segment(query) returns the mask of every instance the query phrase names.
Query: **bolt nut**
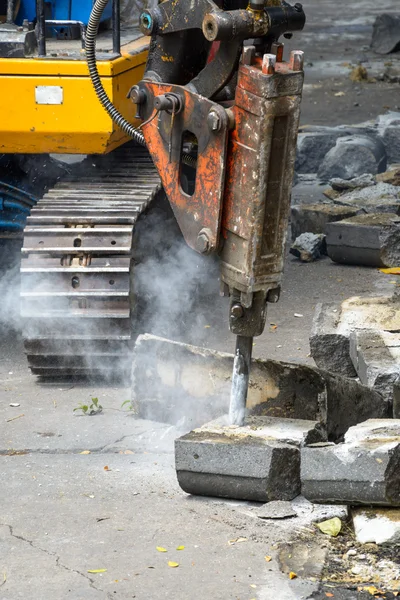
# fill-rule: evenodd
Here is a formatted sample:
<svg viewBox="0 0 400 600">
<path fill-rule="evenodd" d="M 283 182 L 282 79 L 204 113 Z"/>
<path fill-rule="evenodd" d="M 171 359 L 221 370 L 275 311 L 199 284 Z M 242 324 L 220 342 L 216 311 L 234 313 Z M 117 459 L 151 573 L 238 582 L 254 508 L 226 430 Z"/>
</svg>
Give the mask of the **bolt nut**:
<svg viewBox="0 0 400 600">
<path fill-rule="evenodd" d="M 244 310 L 243 306 L 239 303 L 234 303 L 231 307 L 231 312 L 230 310 L 231 317 L 235 319 L 239 319 L 243 317 L 244 315 Z"/>
<path fill-rule="evenodd" d="M 143 104 L 146 100 L 146 95 L 145 91 L 140 89 L 137 85 L 134 85 L 130 90 L 128 93 L 127 97 L 131 99 L 134 103 L 138 105 Z"/>
<path fill-rule="evenodd" d="M 152 15 L 150 11 L 144 11 L 140 16 L 139 23 L 141 31 L 144 35 L 150 35 L 152 32 L 154 28 L 154 21 Z"/>
<path fill-rule="evenodd" d="M 209 127 L 210 130 L 214 132 L 218 132 L 221 128 L 221 121 L 220 117 L 216 111 L 215 110 L 211 110 L 208 115 L 207 119 L 207 123 Z"/>
<path fill-rule="evenodd" d="M 302 51 L 292 51 L 290 55 L 290 61 L 289 65 L 291 70 L 297 72 L 303 71 L 304 65 L 304 52 Z"/>
<path fill-rule="evenodd" d="M 207 228 L 203 228 L 199 233 L 196 242 L 196 249 L 199 253 L 204 254 L 208 254 L 213 250 L 213 246 L 211 242 L 212 232 Z"/>
<path fill-rule="evenodd" d="M 272 75 L 275 73 L 276 57 L 274 54 L 264 54 L 262 62 L 262 73 L 266 75 Z"/>
<path fill-rule="evenodd" d="M 283 62 L 284 44 L 281 42 L 274 42 L 271 47 L 271 53 L 275 55 L 276 57 L 276 62 Z"/>
<path fill-rule="evenodd" d="M 250 65 L 253 63 L 255 55 L 255 50 L 256 50 L 254 45 L 244 46 L 242 52 L 241 63 L 244 65 Z"/>
</svg>

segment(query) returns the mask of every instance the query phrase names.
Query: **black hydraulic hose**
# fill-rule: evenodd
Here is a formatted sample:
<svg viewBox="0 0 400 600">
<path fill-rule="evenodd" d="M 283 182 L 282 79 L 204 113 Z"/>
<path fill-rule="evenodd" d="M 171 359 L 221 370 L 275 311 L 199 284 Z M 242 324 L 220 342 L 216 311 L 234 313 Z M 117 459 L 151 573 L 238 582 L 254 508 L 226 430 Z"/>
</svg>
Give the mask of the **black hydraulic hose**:
<svg viewBox="0 0 400 600">
<path fill-rule="evenodd" d="M 85 45 L 86 51 L 86 58 L 92 83 L 95 91 L 101 103 L 111 118 L 120 128 L 123 132 L 139 144 L 144 146 L 146 145 L 144 135 L 125 119 L 111 102 L 103 86 L 98 72 L 96 58 L 96 39 L 101 18 L 104 10 L 109 0 L 96 0 L 91 13 L 86 33 L 86 41 Z"/>
</svg>

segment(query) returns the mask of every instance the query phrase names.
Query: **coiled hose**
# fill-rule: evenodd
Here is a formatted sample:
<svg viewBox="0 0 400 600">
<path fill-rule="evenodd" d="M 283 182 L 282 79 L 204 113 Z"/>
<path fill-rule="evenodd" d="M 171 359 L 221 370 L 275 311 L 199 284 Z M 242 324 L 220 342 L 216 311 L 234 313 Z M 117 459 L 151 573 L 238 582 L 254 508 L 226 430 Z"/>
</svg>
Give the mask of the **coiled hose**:
<svg viewBox="0 0 400 600">
<path fill-rule="evenodd" d="M 97 69 L 96 50 L 96 40 L 99 26 L 103 12 L 109 0 L 96 0 L 92 10 L 87 28 L 85 45 L 86 55 L 86 59 L 90 76 L 95 92 L 101 103 L 113 121 L 119 126 L 122 131 L 140 145 L 146 146 L 144 135 L 124 118 L 112 103 L 109 98 L 103 86 Z M 196 166 L 196 159 L 188 154 L 182 154 L 182 162 L 194 169 Z"/>
<path fill-rule="evenodd" d="M 144 135 L 125 119 L 111 102 L 103 86 L 97 69 L 96 52 L 96 40 L 99 26 L 103 12 L 109 0 L 96 0 L 91 13 L 86 33 L 86 41 L 85 45 L 86 53 L 86 58 L 90 76 L 95 92 L 101 103 L 111 118 L 120 128 L 123 132 L 139 144 L 146 147 Z"/>
</svg>

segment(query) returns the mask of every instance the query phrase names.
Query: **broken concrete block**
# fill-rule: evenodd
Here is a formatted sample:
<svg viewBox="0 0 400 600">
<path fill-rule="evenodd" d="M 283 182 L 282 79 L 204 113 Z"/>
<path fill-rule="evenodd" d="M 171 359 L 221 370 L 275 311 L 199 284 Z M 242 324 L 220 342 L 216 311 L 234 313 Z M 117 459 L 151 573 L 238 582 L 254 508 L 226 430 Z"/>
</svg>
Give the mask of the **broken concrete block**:
<svg viewBox="0 0 400 600">
<path fill-rule="evenodd" d="M 376 185 L 376 177 L 370 173 L 364 173 L 364 174 L 349 180 L 338 178 L 333 178 L 330 182 L 331 187 L 336 191 L 342 192 L 350 190 L 359 189 Z"/>
<path fill-rule="evenodd" d="M 317 305 L 313 322 L 310 339 L 311 354 L 318 367 L 344 376 L 353 377 L 357 376 L 350 354 L 350 335 L 352 331 L 365 329 L 382 330 L 393 332 L 400 330 L 400 298 L 383 297 L 356 297 L 350 298 L 341 303 L 325 303 Z"/>
<path fill-rule="evenodd" d="M 328 223 L 326 228 L 328 256 L 335 262 L 349 264 L 378 267 L 392 267 L 400 264 L 400 217 L 390 213 L 384 213 L 358 215 L 336 223 Z"/>
<path fill-rule="evenodd" d="M 209 423 L 177 439 L 175 443 L 175 460 L 178 482 L 184 491 L 191 494 L 213 496 L 267 502 L 273 500 L 290 500 L 299 494 L 300 486 L 300 456 L 299 447 L 309 438 L 321 437 L 318 431 L 318 424 L 313 422 L 279 419 L 273 419 L 266 417 L 254 417 L 249 419 L 244 427 L 224 425 L 224 419 Z"/>
<path fill-rule="evenodd" d="M 318 171 L 318 175 L 322 181 L 328 181 L 334 178 L 349 179 L 349 180 L 367 173 L 377 174 L 386 170 L 387 164 L 387 157 L 384 144 L 376 138 L 358 135 L 339 137 L 336 144 L 326 155 Z"/>
<path fill-rule="evenodd" d="M 277 501 L 272 501 L 261 506 L 261 508 L 257 510 L 257 517 L 261 519 L 266 519 L 277 520 L 290 518 L 297 517 L 297 514 L 293 508 L 291 502 L 287 501 L 279 500 L 275 500 Z"/>
<path fill-rule="evenodd" d="M 377 121 L 377 126 L 380 137 L 385 146 L 389 163 L 393 163 L 400 162 L 400 113 L 390 111 L 384 115 L 380 115 Z"/>
<path fill-rule="evenodd" d="M 374 543 L 379 545 L 386 544 L 400 544 L 400 509 L 378 508 L 352 508 L 352 516 L 354 529 L 357 542 L 361 544 Z"/>
<path fill-rule="evenodd" d="M 383 173 L 377 175 L 375 179 L 379 182 L 387 183 L 394 186 L 400 186 L 400 164 L 394 165 L 389 169 Z"/>
<path fill-rule="evenodd" d="M 339 221 L 354 216 L 360 212 L 360 207 L 355 207 L 341 206 L 330 203 L 328 204 L 312 204 L 294 205 L 291 209 L 291 232 L 293 240 L 304 233 L 310 232 L 316 234 L 325 234 L 326 223 Z"/>
<path fill-rule="evenodd" d="M 333 203 L 351 207 L 358 208 L 361 214 L 362 211 L 369 213 L 372 212 L 388 212 L 399 213 L 400 209 L 400 188 L 385 182 L 378 182 L 376 185 L 347 191 L 335 199 Z"/>
<path fill-rule="evenodd" d="M 310 337 L 310 345 L 311 355 L 318 367 L 346 377 L 356 377 L 357 375 L 350 356 L 350 341 L 348 332 L 341 333 L 338 326 L 341 315 L 341 308 L 340 304 L 334 303 L 319 303 L 316 307 Z"/>
<path fill-rule="evenodd" d="M 290 253 L 304 262 L 311 262 L 319 259 L 321 255 L 326 254 L 326 249 L 325 234 L 315 234 L 307 232 L 296 238 L 290 249 Z"/>
<path fill-rule="evenodd" d="M 318 444 L 303 448 L 301 452 L 301 470 L 302 494 L 312 502 L 385 505 L 400 506 L 400 421 L 391 419 L 372 419 L 364 423 L 351 427 L 345 436 L 344 444 L 332 445 Z"/>
<path fill-rule="evenodd" d="M 397 50 L 400 49 L 400 16 L 393 14 L 383 13 L 377 16 L 373 26 L 373 30 L 371 46 L 374 51 L 379 54 L 388 54 Z"/>
<path fill-rule="evenodd" d="M 380 393 L 393 405 L 394 387 L 395 383 L 400 376 L 400 334 L 382 331 L 370 330 L 356 330 L 350 334 L 350 355 L 354 366 L 360 380 L 363 384 L 374 388 Z"/>
<path fill-rule="evenodd" d="M 134 351 L 133 370 L 132 403 L 141 418 L 180 424 L 190 429 L 227 413 L 229 404 L 233 362 L 233 355 L 188 345 L 146 334 L 138 338 Z M 388 415 L 388 404 L 378 393 L 356 382 L 304 365 L 254 359 L 252 363 L 247 406 L 250 415 L 317 421 L 322 422 L 330 439 L 338 439 L 352 425 L 370 417 L 384 417 Z"/>
</svg>

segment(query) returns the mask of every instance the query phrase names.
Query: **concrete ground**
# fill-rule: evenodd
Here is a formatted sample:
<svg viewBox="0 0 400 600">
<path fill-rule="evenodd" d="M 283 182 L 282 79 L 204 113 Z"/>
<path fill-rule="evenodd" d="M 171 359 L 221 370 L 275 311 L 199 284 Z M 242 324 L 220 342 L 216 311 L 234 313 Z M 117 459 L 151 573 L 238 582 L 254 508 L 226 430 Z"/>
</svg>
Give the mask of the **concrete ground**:
<svg viewBox="0 0 400 600">
<path fill-rule="evenodd" d="M 265 600 L 292 600 L 309 599 L 364 600 L 373 596 L 359 588 L 369 583 L 335 579 L 329 556 L 335 555 L 335 544 L 317 532 L 308 518 L 277 522 L 258 520 L 254 504 L 189 497 L 178 489 L 173 466 L 173 441 L 179 431 L 161 424 L 136 420 L 122 403 L 129 398 L 129 389 L 94 382 L 82 384 L 74 381 L 39 384 L 28 370 L 23 353 L 18 321 L 14 322 L 18 290 L 15 286 L 4 304 L 4 290 L 10 281 L 3 271 L 0 352 L 0 475 L 2 483 L 0 510 L 0 600 L 111 599 L 147 598 Z M 399 8 L 397 0 L 347 2 L 343 0 L 304 0 L 309 26 L 293 45 L 305 49 L 308 62 L 302 123 L 354 123 L 376 116 L 399 101 L 399 85 L 350 83 L 344 62 L 370 61 L 372 70 L 382 68 L 387 58 L 374 58 L 367 48 L 374 15 Z M 322 300 L 335 301 L 353 295 L 390 293 L 394 287 L 393 278 L 371 269 L 334 265 L 328 258 L 313 264 L 303 264 L 288 256 L 281 302 L 270 307 L 266 332 L 255 343 L 255 356 L 310 362 L 308 339 L 315 304 Z M 191 335 L 203 345 L 232 351 L 235 342 L 227 331 L 226 302 L 213 294 L 209 302 L 199 308 Z M 299 566 L 296 579 L 289 579 L 288 568 L 280 557 L 281 544 L 292 541 L 311 552 L 311 571 Z M 84 416 L 73 409 L 97 396 L 104 409 L 100 415 Z M 381 597 L 394 598 L 383 589 Z M 179 567 L 168 567 L 168 561 L 178 563 Z M 333 95 L 343 89 L 345 96 Z M 342 540 L 352 539 L 347 532 Z M 159 553 L 157 546 L 168 550 Z"/>
</svg>

